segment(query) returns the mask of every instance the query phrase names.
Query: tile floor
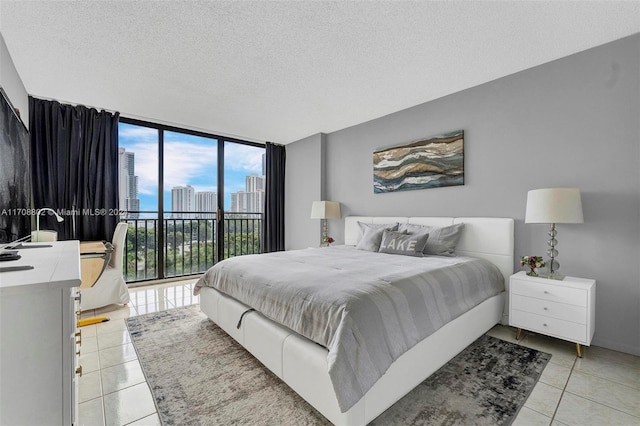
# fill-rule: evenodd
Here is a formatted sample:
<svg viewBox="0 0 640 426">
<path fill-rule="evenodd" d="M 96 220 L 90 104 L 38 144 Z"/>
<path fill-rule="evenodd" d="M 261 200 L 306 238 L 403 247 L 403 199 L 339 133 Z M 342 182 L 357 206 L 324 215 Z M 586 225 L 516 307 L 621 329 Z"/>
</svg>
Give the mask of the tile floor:
<svg viewBox="0 0 640 426">
<path fill-rule="evenodd" d="M 576 357 L 574 344 L 530 333 L 525 335 L 520 342 L 516 342 L 514 329 L 498 325 L 489 331 L 489 335 L 550 353 L 552 357 L 535 388 L 514 422 L 514 426 L 533 425 L 635 425 L 640 426 L 640 357 L 596 347 L 585 348 L 582 359 Z M 124 321 L 126 317 L 199 303 L 199 298 L 191 295 L 195 280 L 191 280 L 130 289 L 131 303 L 126 307 L 113 306 L 83 313 L 83 317 L 109 315 L 110 321 L 82 328 L 82 354 L 80 360 L 84 374 L 79 380 L 79 421 L 81 425 L 160 425 L 152 397 L 139 364 Z"/>
<path fill-rule="evenodd" d="M 108 316 L 110 321 L 88 326 L 81 327 L 82 339 L 80 362 L 83 368 L 83 374 L 79 381 L 78 399 L 79 403 L 79 424 L 88 426 L 99 425 L 142 425 L 147 426 L 160 425 L 152 395 L 146 382 L 128 333 L 124 319 L 133 316 L 199 303 L 199 296 L 193 296 L 193 287 L 195 279 L 152 286 L 130 288 L 131 303 L 125 307 L 113 305 L 104 308 L 82 312 L 81 318 L 89 318 L 99 316 Z"/>
</svg>

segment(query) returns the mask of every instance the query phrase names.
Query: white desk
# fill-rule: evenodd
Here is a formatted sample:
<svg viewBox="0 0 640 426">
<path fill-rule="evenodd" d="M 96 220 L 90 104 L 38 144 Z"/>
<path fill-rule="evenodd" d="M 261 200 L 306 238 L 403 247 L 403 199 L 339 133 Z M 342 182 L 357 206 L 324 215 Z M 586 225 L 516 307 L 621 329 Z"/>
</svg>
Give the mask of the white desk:
<svg viewBox="0 0 640 426">
<path fill-rule="evenodd" d="M 30 425 L 34 424 L 61 425 L 77 424 L 77 383 L 76 305 L 76 287 L 80 285 L 80 262 L 78 241 L 29 243 L 24 246 L 51 245 L 51 247 L 18 249 L 21 260 L 0 262 L 0 267 L 32 265 L 35 269 L 10 272 L 0 272 L 0 425 L 11 424 Z"/>
</svg>

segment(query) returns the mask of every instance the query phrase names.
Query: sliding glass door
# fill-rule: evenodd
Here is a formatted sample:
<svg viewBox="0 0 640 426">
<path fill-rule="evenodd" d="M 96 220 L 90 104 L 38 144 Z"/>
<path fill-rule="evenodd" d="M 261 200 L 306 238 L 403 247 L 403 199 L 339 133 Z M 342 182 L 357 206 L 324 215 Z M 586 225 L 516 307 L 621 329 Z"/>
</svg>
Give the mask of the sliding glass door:
<svg viewBox="0 0 640 426">
<path fill-rule="evenodd" d="M 127 282 L 186 276 L 203 272 L 218 261 L 227 257 L 261 252 L 261 239 L 264 197 L 264 146 L 258 144 L 165 126 L 121 118 L 119 130 L 121 159 L 120 166 L 120 208 L 128 212 L 126 217 L 129 227 L 125 269 Z"/>
<path fill-rule="evenodd" d="M 121 211 L 127 211 L 126 216 L 120 219 L 126 219 L 129 224 L 124 262 L 125 281 L 134 281 L 158 278 L 158 255 L 157 251 L 159 234 L 158 208 L 159 196 L 158 190 L 159 184 L 158 166 L 159 142 L 159 133 L 157 129 L 120 121 L 119 126 L 119 207 Z"/>
<path fill-rule="evenodd" d="M 218 183 L 217 174 L 218 139 L 199 136 L 173 131 L 165 131 L 163 147 L 163 189 L 164 201 L 163 208 L 165 268 L 165 277 L 172 277 L 197 273 L 207 269 L 218 260 L 215 251 Z"/>
<path fill-rule="evenodd" d="M 225 190 L 224 204 L 225 210 L 223 250 L 222 254 L 224 258 L 238 255 L 260 253 L 262 252 L 262 221 L 264 208 L 265 172 L 265 148 L 228 142 L 224 143 L 224 176 Z"/>
</svg>

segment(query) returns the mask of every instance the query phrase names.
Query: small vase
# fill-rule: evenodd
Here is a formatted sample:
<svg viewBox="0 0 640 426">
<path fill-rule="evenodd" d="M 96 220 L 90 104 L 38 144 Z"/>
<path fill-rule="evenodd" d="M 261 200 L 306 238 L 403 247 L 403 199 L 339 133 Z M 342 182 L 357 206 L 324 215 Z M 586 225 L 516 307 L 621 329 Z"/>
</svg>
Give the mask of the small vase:
<svg viewBox="0 0 640 426">
<path fill-rule="evenodd" d="M 535 270 L 535 268 L 530 268 L 530 271 L 526 273 L 527 276 L 536 277 L 538 277 L 538 275 Z"/>
</svg>

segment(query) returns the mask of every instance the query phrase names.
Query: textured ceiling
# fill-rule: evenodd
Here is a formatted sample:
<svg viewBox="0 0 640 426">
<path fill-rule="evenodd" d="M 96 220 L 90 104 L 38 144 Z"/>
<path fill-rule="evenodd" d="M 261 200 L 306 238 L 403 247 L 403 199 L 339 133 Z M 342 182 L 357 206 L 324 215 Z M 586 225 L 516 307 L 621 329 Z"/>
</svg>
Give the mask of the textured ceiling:
<svg viewBox="0 0 640 426">
<path fill-rule="evenodd" d="M 438 1 L 406 2 L 389 1 L 347 2 L 304 1 L 289 2 L 149 1 L 0 1 L 0 30 L 29 95 L 120 111 L 121 115 L 253 140 L 286 143 L 320 132 L 331 132 L 434 99 L 607 42 L 640 32 L 640 2 L 517 1 L 493 2 Z"/>
</svg>

